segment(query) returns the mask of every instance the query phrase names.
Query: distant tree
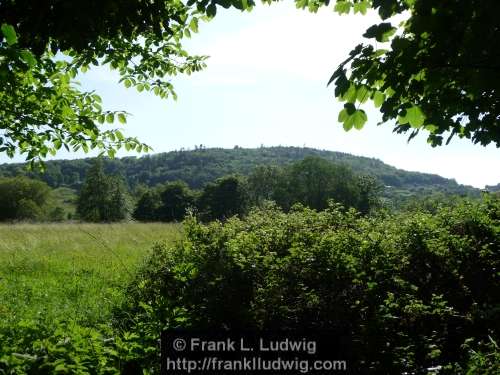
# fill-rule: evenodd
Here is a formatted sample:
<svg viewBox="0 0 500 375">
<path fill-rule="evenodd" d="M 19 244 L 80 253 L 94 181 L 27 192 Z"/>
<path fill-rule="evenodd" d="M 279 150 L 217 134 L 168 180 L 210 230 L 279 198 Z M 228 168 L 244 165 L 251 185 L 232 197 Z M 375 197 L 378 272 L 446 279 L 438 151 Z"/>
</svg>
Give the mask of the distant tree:
<svg viewBox="0 0 500 375">
<path fill-rule="evenodd" d="M 276 195 L 279 194 L 280 182 L 283 178 L 283 168 L 276 166 L 264 165 L 260 165 L 255 167 L 248 177 L 247 181 L 248 185 L 248 191 L 250 204 L 254 206 L 258 206 L 265 201 L 274 200 Z"/>
<path fill-rule="evenodd" d="M 174 221 L 180 221 L 184 218 L 189 207 L 194 206 L 194 195 L 185 182 L 179 181 L 175 181 L 165 184 L 164 186 L 160 191 L 160 197 L 161 203 L 158 209 L 158 216 L 161 220 L 169 222 Z"/>
<path fill-rule="evenodd" d="M 303 160 L 293 164 L 287 168 L 285 176 L 286 182 L 286 189 L 281 197 L 277 197 L 277 203 L 281 205 L 284 209 L 289 209 L 292 204 L 297 203 L 301 203 L 311 208 L 322 210 L 328 206 L 328 200 L 333 199 L 347 207 L 355 207 L 358 199 L 358 193 L 356 183 L 356 176 L 348 166 L 333 163 L 318 157 L 308 157 Z"/>
<path fill-rule="evenodd" d="M 43 182 L 23 177 L 16 177 L 14 178 L 0 178 L 0 221 L 10 220 L 37 219 L 43 218 L 44 210 L 50 195 L 50 188 Z"/>
<path fill-rule="evenodd" d="M 77 201 L 77 212 L 81 220 L 96 222 L 102 222 L 119 221 L 126 218 L 129 210 L 126 195 L 125 189 L 120 177 L 116 176 L 107 176 L 104 172 L 101 158 L 97 158 L 88 171 Z"/>
<path fill-rule="evenodd" d="M 238 176 L 225 176 L 212 183 L 208 183 L 203 190 L 198 201 L 198 206 L 202 216 L 206 220 L 223 220 L 235 215 L 242 215 L 246 212 L 248 205 L 248 193 L 246 183 L 242 177 Z"/>
<path fill-rule="evenodd" d="M 160 197 L 157 190 L 147 190 L 143 191 L 136 205 L 132 215 L 133 218 L 140 221 L 155 221 L 159 220 L 159 209 L 161 205 Z"/>
<path fill-rule="evenodd" d="M 251 204 L 258 205 L 265 200 L 272 200 L 285 210 L 289 210 L 294 204 L 299 203 L 317 210 L 322 210 L 326 208 L 330 198 L 346 207 L 353 207 L 365 214 L 378 205 L 382 185 L 374 178 L 355 174 L 347 165 L 335 163 L 315 156 L 309 156 L 286 167 L 278 167 L 260 166 L 254 170 L 248 179 L 249 193 Z"/>
<path fill-rule="evenodd" d="M 129 206 L 129 202 L 127 198 L 127 192 L 123 178 L 117 175 L 109 177 L 109 186 L 110 192 L 108 217 L 106 221 L 121 221 L 127 218 L 130 211 Z"/>
<path fill-rule="evenodd" d="M 356 203 L 356 208 L 363 214 L 367 214 L 373 209 L 381 206 L 381 198 L 380 198 L 383 187 L 379 181 L 373 177 L 369 176 L 357 176 L 358 201 Z"/>
</svg>

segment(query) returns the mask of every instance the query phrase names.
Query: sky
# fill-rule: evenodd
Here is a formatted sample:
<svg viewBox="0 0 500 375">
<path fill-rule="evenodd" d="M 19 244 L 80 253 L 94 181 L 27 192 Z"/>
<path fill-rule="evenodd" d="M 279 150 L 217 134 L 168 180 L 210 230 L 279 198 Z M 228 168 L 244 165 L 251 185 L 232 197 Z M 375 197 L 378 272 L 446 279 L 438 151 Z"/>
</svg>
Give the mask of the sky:
<svg viewBox="0 0 500 375">
<path fill-rule="evenodd" d="M 363 129 L 345 132 L 336 118 L 343 104 L 335 101 L 333 88 L 326 85 L 333 71 L 355 45 L 363 41 L 362 33 L 379 19 L 376 14 L 340 16 L 327 7 L 314 14 L 295 8 L 292 2 L 280 2 L 270 6 L 260 5 L 250 12 L 220 9 L 212 21 L 200 25 L 199 33 L 184 42 L 189 53 L 209 56 L 206 70 L 189 76 L 178 76 L 171 80 L 178 95 L 178 101 L 159 99 L 152 94 L 125 88 L 119 84 L 117 74 L 105 68 L 95 68 L 78 78 L 85 90 L 94 90 L 101 95 L 105 108 L 111 110 L 125 110 L 131 114 L 122 132 L 127 136 L 136 136 L 143 142 L 153 147 L 154 153 L 193 148 L 201 143 L 206 147 L 223 147 L 298 146 L 345 152 L 379 159 L 386 163 L 402 169 L 438 174 L 464 184 L 482 188 L 486 185 L 494 185 L 500 182 L 500 150 L 494 146 L 484 147 L 465 140 L 454 139 L 448 146 L 433 148 L 427 144 L 425 135 L 419 135 L 408 143 L 407 136 L 393 133 L 391 124 L 376 125 L 381 117 L 376 110 L 367 106 L 368 122 Z M 89 156 L 88 154 L 60 152 L 55 158 L 77 158 Z M 12 160 L 0 154 L 0 163 L 23 161 L 19 155 Z M 119 156 L 138 154 L 119 152 Z"/>
</svg>

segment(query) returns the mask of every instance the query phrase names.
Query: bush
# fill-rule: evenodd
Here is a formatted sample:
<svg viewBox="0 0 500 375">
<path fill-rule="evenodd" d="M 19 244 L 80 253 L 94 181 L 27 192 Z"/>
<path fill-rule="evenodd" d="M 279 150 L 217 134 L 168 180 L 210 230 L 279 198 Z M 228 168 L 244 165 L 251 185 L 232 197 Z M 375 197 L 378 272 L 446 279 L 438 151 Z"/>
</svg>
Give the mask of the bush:
<svg viewBox="0 0 500 375">
<path fill-rule="evenodd" d="M 149 338 L 143 344 L 153 348 L 161 329 L 168 327 L 234 329 L 347 329 L 352 339 L 352 349 L 363 372 L 393 374 L 429 373 L 426 369 L 440 367 L 440 373 L 465 374 L 468 367 L 484 368 L 481 352 L 472 350 L 489 338 L 497 338 L 500 306 L 500 287 L 498 277 L 500 238 L 500 204 L 498 201 L 464 202 L 456 207 L 443 208 L 434 215 L 419 213 L 387 217 L 361 217 L 353 210 L 346 211 L 331 203 L 325 211 L 319 212 L 295 205 L 287 215 L 271 205 L 251 212 L 246 219 L 231 218 L 224 223 L 201 224 L 192 216 L 185 221 L 186 238 L 175 247 L 157 246 L 130 286 L 126 304 L 115 317 L 129 329 L 138 331 L 139 336 Z M 159 353 L 151 353 L 143 361 L 153 363 Z"/>
<path fill-rule="evenodd" d="M 42 218 L 44 209 L 46 207 L 50 193 L 50 188 L 43 182 L 23 177 L 17 177 L 13 178 L 0 178 L 0 221 L 21 220 L 36 220 Z"/>
<path fill-rule="evenodd" d="M 66 322 L 58 322 L 50 327 L 38 321 L 21 321 L 11 328 L 11 332 L 0 331 L 0 374 L 104 374 L 109 375 L 138 374 L 136 359 L 144 356 L 144 350 L 137 335 L 127 334 L 118 335 L 105 325 L 94 328 L 81 326 L 75 320 Z"/>
</svg>

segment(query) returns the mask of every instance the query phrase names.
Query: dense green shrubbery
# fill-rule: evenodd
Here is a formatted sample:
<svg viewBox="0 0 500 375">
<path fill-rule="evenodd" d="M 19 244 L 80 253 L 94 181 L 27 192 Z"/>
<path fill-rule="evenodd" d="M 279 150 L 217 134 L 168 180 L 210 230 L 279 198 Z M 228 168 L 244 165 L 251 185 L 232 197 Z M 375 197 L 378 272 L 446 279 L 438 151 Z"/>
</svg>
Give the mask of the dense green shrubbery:
<svg viewBox="0 0 500 375">
<path fill-rule="evenodd" d="M 353 211 L 344 211 L 334 204 L 321 213 L 297 205 L 287 215 L 274 206 L 254 211 L 244 220 L 233 218 L 224 223 L 199 224 L 193 216 L 185 222 L 186 238 L 176 247 L 157 246 L 130 288 L 127 305 L 116 317 L 122 322 L 128 321 L 124 328 L 135 330 L 144 340 L 143 345 L 153 349 L 160 330 L 165 327 L 216 328 L 240 328 L 327 329 L 347 326 L 353 341 L 352 348 L 361 368 L 384 374 L 427 373 L 426 368 L 441 366 L 440 373 L 493 373 L 499 357 L 498 347 L 490 340 L 498 337 L 500 310 L 499 258 L 500 240 L 500 202 L 486 200 L 482 202 L 464 202 L 455 207 L 442 208 L 435 215 L 419 213 L 390 217 L 361 217 Z M 142 359 L 153 367 L 158 355 L 152 352 Z"/>
<path fill-rule="evenodd" d="M 0 221 L 27 220 L 36 220 L 42 218 L 44 209 L 47 205 L 50 194 L 50 188 L 43 182 L 34 180 L 24 177 L 16 177 L 14 178 L 0 178 Z"/>
<path fill-rule="evenodd" d="M 113 324 L 85 328 L 81 322 L 71 321 L 50 324 L 22 321 L 0 332 L 0 374 L 48 374 L 59 373 L 122 374 L 157 373 L 159 366 L 158 338 L 161 330 L 168 327 L 236 329 L 316 329 L 347 328 L 352 338 L 352 350 L 363 373 L 388 374 L 497 374 L 500 352 L 498 347 L 500 308 L 499 252 L 500 246 L 500 200 L 486 199 L 482 202 L 462 202 L 456 205 L 439 208 L 436 213 L 414 213 L 396 216 L 365 217 L 332 204 L 322 213 L 296 205 L 288 214 L 272 205 L 254 211 L 245 219 L 232 218 L 224 223 L 201 224 L 192 216 L 185 221 L 185 238 L 173 247 L 158 245 L 140 269 L 134 281 L 129 285 L 125 303 L 115 311 Z M 439 371 L 425 370 L 440 367 Z"/>
<path fill-rule="evenodd" d="M 146 352 L 144 344 L 140 337 L 133 333 L 118 333 L 109 326 L 103 325 L 96 327 L 86 327 L 79 324 L 75 321 L 62 321 L 48 325 L 43 322 L 27 321 L 21 321 L 13 327 L 11 332 L 0 331 L 0 374 L 101 374 L 111 375 L 126 374 L 135 375 L 144 373 L 137 368 L 137 358 L 144 358 Z"/>
</svg>

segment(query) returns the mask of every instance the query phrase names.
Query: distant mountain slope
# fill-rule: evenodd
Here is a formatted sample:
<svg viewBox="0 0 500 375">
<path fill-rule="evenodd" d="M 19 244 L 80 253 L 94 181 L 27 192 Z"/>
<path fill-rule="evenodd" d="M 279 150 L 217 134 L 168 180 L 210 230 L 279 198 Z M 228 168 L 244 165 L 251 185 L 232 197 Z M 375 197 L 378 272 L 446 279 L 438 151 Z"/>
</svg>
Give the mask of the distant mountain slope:
<svg viewBox="0 0 500 375">
<path fill-rule="evenodd" d="M 500 192 L 500 183 L 496 184 L 498 185 L 487 185 L 485 188 L 485 190 L 492 192 Z"/>
<path fill-rule="evenodd" d="M 249 149 L 236 147 L 232 149 L 213 148 L 209 149 L 201 148 L 188 151 L 176 151 L 138 157 L 126 157 L 118 159 L 106 159 L 104 164 L 108 172 L 122 174 L 132 188 L 141 183 L 150 186 L 178 179 L 186 182 L 193 188 L 201 188 L 206 183 L 224 175 L 235 173 L 248 175 L 256 165 L 285 165 L 302 159 L 307 156 L 314 155 L 333 161 L 347 164 L 357 173 L 375 176 L 386 186 L 388 192 L 393 191 L 401 194 L 426 193 L 430 191 L 472 195 L 479 195 L 479 189 L 458 184 L 455 180 L 448 179 L 432 174 L 405 171 L 388 165 L 377 159 L 357 156 L 345 153 L 306 148 L 278 146 Z M 93 159 L 78 159 L 76 160 L 59 160 L 47 162 L 47 170 L 45 174 L 31 173 L 26 171 L 23 164 L 0 164 L 0 176 L 26 175 L 44 180 L 52 187 L 66 186 L 78 189 L 85 176 L 85 172 Z"/>
</svg>

